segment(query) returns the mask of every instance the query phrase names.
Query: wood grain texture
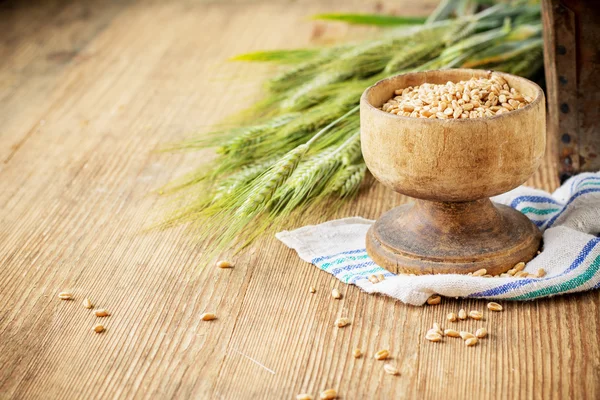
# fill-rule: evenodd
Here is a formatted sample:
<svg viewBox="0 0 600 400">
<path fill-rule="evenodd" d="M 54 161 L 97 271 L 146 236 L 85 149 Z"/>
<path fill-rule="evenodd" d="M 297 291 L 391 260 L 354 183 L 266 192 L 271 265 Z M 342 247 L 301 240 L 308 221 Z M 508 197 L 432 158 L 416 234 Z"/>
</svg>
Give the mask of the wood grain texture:
<svg viewBox="0 0 600 400">
<path fill-rule="evenodd" d="M 156 151 L 167 142 L 179 140 L 259 98 L 259 78 L 273 72 L 269 67 L 223 62 L 241 51 L 306 45 L 310 40 L 324 42 L 346 35 L 364 35 L 369 29 L 347 29 L 342 25 L 307 22 L 306 16 L 316 12 L 374 10 L 376 3 L 343 2 L 237 3 L 177 1 L 169 2 L 7 2 L 2 3 L 0 63 L 0 373 L 0 398 L 179 398 L 218 399 L 291 398 L 302 391 L 315 394 L 328 387 L 337 387 L 342 399 L 395 398 L 568 399 L 600 398 L 599 293 L 595 292 L 528 303 L 506 304 L 506 310 L 472 326 L 486 325 L 492 336 L 479 346 L 467 349 L 460 342 L 425 343 L 424 334 L 434 321 L 442 322 L 447 312 L 463 307 L 483 309 L 484 302 L 446 300 L 440 306 L 412 307 L 348 287 L 303 261 L 271 237 L 264 238 L 247 252 L 231 258 L 237 265 L 232 269 L 199 268 L 203 249 L 180 229 L 147 233 L 143 230 L 160 215 L 165 201 L 150 193 L 170 180 L 199 166 L 212 151 L 171 155 Z M 337 214 L 375 217 L 407 199 L 375 184 Z M 551 190 L 557 186 L 554 157 L 549 156 L 528 184 Z M 85 297 L 111 312 L 103 334 L 91 332 L 97 318 L 80 304 Z M 372 353 L 388 347 L 402 375 L 397 378 L 386 375 Z M 394 5 L 409 14 L 427 13 L 434 4 L 402 1 Z M 354 323 L 345 329 L 333 328 L 333 321 L 342 314 L 350 317 Z M 61 290 L 72 290 L 75 301 L 59 301 L 56 296 Z M 344 296 L 339 302 L 330 300 L 330 288 L 339 287 Z M 219 319 L 206 323 L 199 318 L 204 311 L 214 311 Z M 367 357 L 354 360 L 350 352 L 360 346 Z M 324 217 L 315 214 L 304 223 L 320 222 Z M 253 358 L 276 373 L 270 373 L 246 357 Z M 307 293 L 310 285 L 317 287 L 316 294 Z"/>
<path fill-rule="evenodd" d="M 598 95 L 600 87 L 597 77 L 600 72 L 597 56 L 600 51 L 600 32 L 597 27 L 600 20 L 600 9 L 596 2 L 581 0 L 554 0 L 542 2 L 544 30 L 544 60 L 547 86 L 550 94 L 548 107 L 552 117 L 549 121 L 548 132 L 557 138 L 559 170 L 563 180 L 576 173 L 586 171 L 597 171 L 600 167 L 600 137 L 598 120 L 600 116 L 600 99 Z"/>
</svg>

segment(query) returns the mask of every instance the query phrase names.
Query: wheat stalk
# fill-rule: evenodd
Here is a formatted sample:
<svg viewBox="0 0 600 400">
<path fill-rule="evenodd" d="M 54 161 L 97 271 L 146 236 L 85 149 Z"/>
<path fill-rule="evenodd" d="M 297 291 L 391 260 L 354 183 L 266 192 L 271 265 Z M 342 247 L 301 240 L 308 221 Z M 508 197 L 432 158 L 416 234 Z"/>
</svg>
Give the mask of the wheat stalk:
<svg viewBox="0 0 600 400">
<path fill-rule="evenodd" d="M 173 214 L 168 224 L 189 222 L 192 229 L 198 228 L 201 240 L 216 239 L 215 250 L 233 242 L 243 246 L 269 228 L 301 216 L 303 212 L 331 198 L 335 205 L 357 193 L 367 172 L 360 150 L 359 120 L 356 112 L 359 98 L 364 89 L 378 80 L 399 72 L 470 66 L 500 70 L 530 76 L 540 71 L 542 46 L 539 4 L 522 1 L 499 3 L 475 13 L 478 2 L 469 0 L 448 0 L 441 3 L 426 24 L 388 31 L 378 38 L 324 48 L 264 51 L 237 56 L 235 60 L 268 62 L 284 66 L 284 70 L 266 83 L 267 96 L 232 121 L 233 127 L 189 140 L 170 149 L 189 150 L 217 146 L 218 156 L 214 162 L 168 186 L 169 192 L 177 192 L 188 202 Z M 359 15 L 336 14 L 326 18 L 362 23 L 406 25 L 407 20 Z"/>
</svg>

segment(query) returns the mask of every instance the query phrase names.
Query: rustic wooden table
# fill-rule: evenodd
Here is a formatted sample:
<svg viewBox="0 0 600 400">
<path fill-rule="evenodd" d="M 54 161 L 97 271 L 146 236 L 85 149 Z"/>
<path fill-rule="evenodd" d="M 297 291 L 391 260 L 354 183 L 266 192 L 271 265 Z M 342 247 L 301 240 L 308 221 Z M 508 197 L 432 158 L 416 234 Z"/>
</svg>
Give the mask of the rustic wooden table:
<svg viewBox="0 0 600 400">
<path fill-rule="evenodd" d="M 342 399 L 394 398 L 567 399 L 600 398 L 600 294 L 595 292 L 527 303 L 506 304 L 506 310 L 485 321 L 493 335 L 476 348 L 466 348 L 460 341 L 435 344 L 424 341 L 424 334 L 434 321 L 443 321 L 446 313 L 461 307 L 482 309 L 485 302 L 446 300 L 440 306 L 412 307 L 344 285 L 300 259 L 271 236 L 236 258 L 234 270 L 201 269 L 202 249 L 181 230 L 143 232 L 160 214 L 164 201 L 150 192 L 202 163 L 212 152 L 171 155 L 157 151 L 163 144 L 184 138 L 258 98 L 260 78 L 272 72 L 268 67 L 223 62 L 230 56 L 248 50 L 289 47 L 333 40 L 369 31 L 307 21 L 307 15 L 324 10 L 376 10 L 376 3 L 340 1 L 321 6 L 316 0 L 272 3 L 170 2 L 1 1 L 0 3 L 0 398 L 183 398 L 214 399 L 294 398 L 297 393 L 337 388 Z M 406 199 L 376 185 L 339 212 L 339 216 L 360 215 L 373 218 Z M 85 296 L 111 311 L 103 335 L 91 331 L 97 319 L 80 304 Z M 557 186 L 556 171 L 549 158 L 528 184 L 550 190 Z M 388 347 L 402 376 L 386 376 L 371 354 Z M 406 14 L 426 14 L 434 4 L 399 0 L 392 5 Z M 355 321 L 349 329 L 333 329 L 332 322 L 343 313 Z M 56 293 L 69 289 L 75 294 L 75 302 L 59 301 Z M 215 311 L 220 318 L 207 324 L 198 318 L 206 310 Z M 342 301 L 331 301 L 329 291 L 338 286 L 344 295 Z M 354 360 L 351 350 L 361 346 L 369 356 Z M 315 215 L 305 223 L 321 221 L 323 216 Z M 310 284 L 317 288 L 317 294 L 308 294 Z"/>
</svg>

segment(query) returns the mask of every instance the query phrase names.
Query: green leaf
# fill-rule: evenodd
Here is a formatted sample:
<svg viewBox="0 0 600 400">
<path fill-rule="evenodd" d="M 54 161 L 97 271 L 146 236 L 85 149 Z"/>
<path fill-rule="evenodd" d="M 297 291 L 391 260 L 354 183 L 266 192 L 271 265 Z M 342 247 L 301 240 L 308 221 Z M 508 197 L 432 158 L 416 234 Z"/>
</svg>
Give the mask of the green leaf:
<svg viewBox="0 0 600 400">
<path fill-rule="evenodd" d="M 326 14 L 321 14 L 315 15 L 311 18 L 318 20 L 324 20 L 344 22 L 350 24 L 384 26 L 413 25 L 418 25 L 422 24 L 426 21 L 426 17 L 410 17 L 374 14 L 363 14 L 341 13 L 330 13 Z"/>
<path fill-rule="evenodd" d="M 304 62 L 320 53 L 322 49 L 294 49 L 292 50 L 283 50 L 259 51 L 242 54 L 230 58 L 230 61 L 240 61 L 263 62 L 270 62 L 282 64 L 294 64 L 300 62 Z"/>
</svg>

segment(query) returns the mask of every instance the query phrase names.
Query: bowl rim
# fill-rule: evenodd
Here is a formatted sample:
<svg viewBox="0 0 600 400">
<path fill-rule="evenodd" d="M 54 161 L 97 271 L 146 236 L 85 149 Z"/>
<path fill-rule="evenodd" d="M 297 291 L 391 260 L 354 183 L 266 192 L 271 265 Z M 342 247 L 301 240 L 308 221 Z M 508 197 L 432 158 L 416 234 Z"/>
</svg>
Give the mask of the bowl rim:
<svg viewBox="0 0 600 400">
<path fill-rule="evenodd" d="M 472 123 L 510 117 L 529 110 L 543 100 L 545 96 L 541 87 L 534 82 L 526 78 L 520 76 L 498 71 L 480 69 L 458 68 L 443 69 L 409 72 L 395 75 L 382 79 L 365 89 L 360 99 L 361 108 L 364 103 L 371 109 L 384 115 L 388 118 L 411 121 L 418 121 L 424 123 Z M 421 118 L 403 116 L 386 112 L 376 107 L 367 100 L 367 95 L 371 90 L 387 81 L 398 77 L 408 75 L 435 72 L 459 71 L 470 72 L 468 71 L 485 72 L 491 75 L 493 73 L 502 76 L 506 76 L 523 80 L 532 85 L 536 90 L 536 96 L 531 103 L 522 108 L 490 117 L 484 117 L 461 119 L 443 119 Z"/>
</svg>

